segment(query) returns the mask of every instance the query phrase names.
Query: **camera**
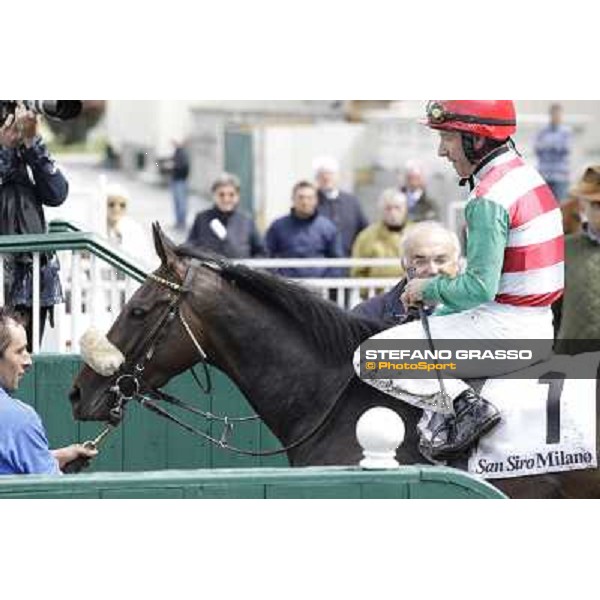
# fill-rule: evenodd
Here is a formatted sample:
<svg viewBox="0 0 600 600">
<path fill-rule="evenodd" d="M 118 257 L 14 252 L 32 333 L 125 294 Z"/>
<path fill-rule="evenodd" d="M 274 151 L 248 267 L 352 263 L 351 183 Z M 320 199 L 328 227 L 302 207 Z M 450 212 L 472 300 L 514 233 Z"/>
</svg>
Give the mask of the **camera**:
<svg viewBox="0 0 600 600">
<path fill-rule="evenodd" d="M 22 100 L 23 105 L 29 110 L 33 112 L 54 120 L 63 121 L 76 118 L 82 112 L 82 101 L 74 100 Z M 17 107 L 18 100 L 0 100 L 0 127 L 4 124 L 9 115 L 14 114 Z"/>
</svg>

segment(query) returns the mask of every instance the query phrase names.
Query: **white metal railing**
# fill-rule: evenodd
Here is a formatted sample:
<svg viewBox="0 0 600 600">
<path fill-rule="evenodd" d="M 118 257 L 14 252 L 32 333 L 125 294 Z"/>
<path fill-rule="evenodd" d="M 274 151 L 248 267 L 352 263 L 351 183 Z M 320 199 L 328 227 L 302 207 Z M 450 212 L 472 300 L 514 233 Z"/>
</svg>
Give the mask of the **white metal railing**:
<svg viewBox="0 0 600 600">
<path fill-rule="evenodd" d="M 54 307 L 54 329 L 46 321 L 43 341 L 40 345 L 40 309 L 41 303 L 40 262 L 41 252 L 32 252 L 33 263 L 32 326 L 32 352 L 79 352 L 79 338 L 92 323 L 106 332 L 110 326 L 139 285 L 133 278 L 122 274 L 93 254 L 86 251 L 73 250 L 56 252 L 61 268 L 59 273 L 64 294 L 65 302 Z M 5 305 L 4 265 L 5 255 L 0 254 L 0 305 Z"/>
<path fill-rule="evenodd" d="M 99 257 L 86 250 L 62 250 L 57 252 L 61 267 L 60 276 L 66 303 L 54 306 L 54 329 L 46 322 L 43 343 L 39 344 L 40 321 L 39 317 L 40 301 L 40 279 L 39 274 L 40 252 L 33 252 L 33 352 L 79 352 L 79 338 L 92 325 L 106 332 L 140 284 L 134 278 L 119 271 Z M 306 278 L 296 280 L 309 287 L 322 297 L 334 301 L 342 309 L 352 309 L 362 301 L 391 288 L 397 284 L 399 278 L 341 278 Z M 398 265 L 398 259 L 250 259 L 236 261 L 252 268 L 268 270 L 287 268 L 317 268 L 388 267 Z M 4 305 L 4 255 L 0 254 L 0 301 Z"/>
<path fill-rule="evenodd" d="M 389 290 L 398 283 L 399 277 L 393 278 L 355 278 L 345 277 L 327 278 L 300 278 L 296 281 L 308 286 L 324 298 L 336 302 L 339 307 L 346 310 L 350 310 L 363 301 Z M 398 267 L 400 260 L 395 258 L 375 259 L 354 259 L 346 258 L 336 259 L 320 258 L 286 259 L 248 259 L 235 261 L 239 264 L 244 264 L 253 268 L 268 270 L 274 270 L 286 268 L 329 268 L 350 269 L 354 267 Z"/>
</svg>

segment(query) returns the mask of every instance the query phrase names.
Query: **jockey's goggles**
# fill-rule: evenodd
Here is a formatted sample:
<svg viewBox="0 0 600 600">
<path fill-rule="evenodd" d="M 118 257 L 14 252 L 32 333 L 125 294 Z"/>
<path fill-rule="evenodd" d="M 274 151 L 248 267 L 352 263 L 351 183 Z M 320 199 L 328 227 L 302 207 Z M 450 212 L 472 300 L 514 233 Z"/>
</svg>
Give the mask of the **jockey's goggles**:
<svg viewBox="0 0 600 600">
<path fill-rule="evenodd" d="M 436 101 L 430 101 L 426 107 L 426 111 L 428 123 L 434 125 L 440 125 L 446 122 L 452 121 L 457 122 L 488 125 L 507 126 L 515 126 L 517 122 L 513 119 L 501 119 L 454 113 L 447 111 L 443 103 Z"/>
</svg>

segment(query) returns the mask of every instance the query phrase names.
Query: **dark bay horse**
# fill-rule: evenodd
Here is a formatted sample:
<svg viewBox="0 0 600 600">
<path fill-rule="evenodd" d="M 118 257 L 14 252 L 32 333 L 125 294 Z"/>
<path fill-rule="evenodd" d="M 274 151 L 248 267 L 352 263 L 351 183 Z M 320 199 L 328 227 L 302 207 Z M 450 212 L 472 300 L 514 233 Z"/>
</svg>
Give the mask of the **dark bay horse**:
<svg viewBox="0 0 600 600">
<path fill-rule="evenodd" d="M 229 376 L 285 448 L 314 433 L 305 442 L 287 451 L 291 466 L 325 465 L 357 465 L 363 455 L 355 436 L 356 421 L 369 407 L 384 406 L 396 411 L 406 423 L 406 437 L 396 456 L 402 465 L 425 463 L 418 450 L 417 424 L 422 411 L 399 401 L 362 382 L 354 373 L 352 359 L 355 347 L 380 330 L 378 325 L 348 314 L 304 288 L 275 276 L 232 264 L 220 259 L 174 245 L 155 224 L 153 241 L 163 265 L 136 292 L 113 325 L 107 337 L 124 355 L 125 363 L 115 375 L 103 377 L 85 365 L 75 381 L 71 396 L 75 419 L 109 421 L 115 381 L 119 374 L 143 362 L 140 385 L 158 388 L 200 361 L 200 351 L 206 352 L 208 362 Z M 492 481 L 510 497 L 556 498 L 600 496 L 600 478 L 597 470 Z"/>
</svg>

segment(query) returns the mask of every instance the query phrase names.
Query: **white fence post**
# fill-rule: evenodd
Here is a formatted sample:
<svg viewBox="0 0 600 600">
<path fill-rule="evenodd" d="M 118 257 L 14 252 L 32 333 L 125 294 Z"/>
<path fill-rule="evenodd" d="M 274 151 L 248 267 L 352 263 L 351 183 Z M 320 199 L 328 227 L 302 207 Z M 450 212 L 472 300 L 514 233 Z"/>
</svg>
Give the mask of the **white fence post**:
<svg viewBox="0 0 600 600">
<path fill-rule="evenodd" d="M 40 349 L 40 317 L 41 297 L 40 274 L 40 252 L 33 252 L 32 277 L 32 338 L 32 348 L 33 354 L 38 354 Z"/>
<path fill-rule="evenodd" d="M 79 352 L 79 344 L 80 326 L 82 315 L 82 295 L 81 280 L 80 255 L 79 251 L 72 251 L 71 274 L 71 352 Z"/>
<path fill-rule="evenodd" d="M 376 407 L 368 410 L 360 416 L 356 426 L 356 434 L 358 442 L 363 449 L 364 458 L 360 463 L 361 467 L 368 470 L 389 469 L 396 469 L 401 467 L 395 457 L 397 450 L 404 441 L 405 433 L 405 427 L 403 419 L 394 411 L 385 407 Z"/>
</svg>

